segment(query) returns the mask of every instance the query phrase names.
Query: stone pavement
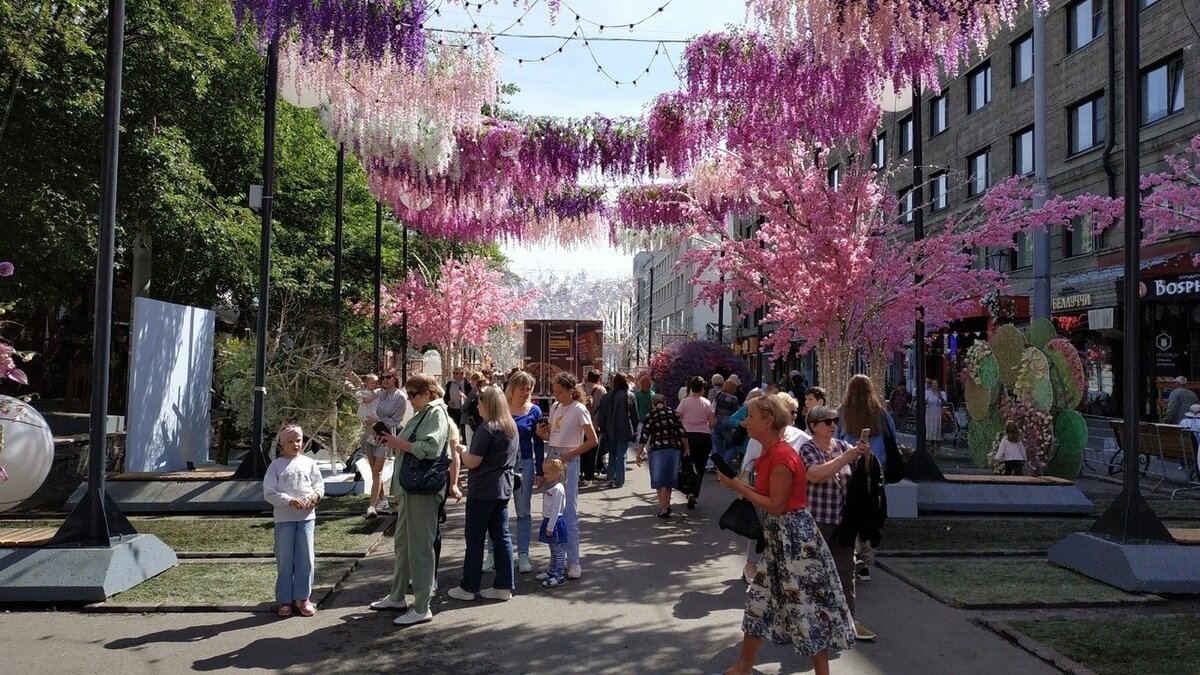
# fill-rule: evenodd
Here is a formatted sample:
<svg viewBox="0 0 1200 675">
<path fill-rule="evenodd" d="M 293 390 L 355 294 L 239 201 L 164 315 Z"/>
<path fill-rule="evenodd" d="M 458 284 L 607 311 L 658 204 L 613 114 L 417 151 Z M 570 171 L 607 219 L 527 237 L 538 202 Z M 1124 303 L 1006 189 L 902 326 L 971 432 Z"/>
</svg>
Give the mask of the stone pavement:
<svg viewBox="0 0 1200 675">
<path fill-rule="evenodd" d="M 366 603 L 386 593 L 390 578 L 391 542 L 386 539 L 314 618 L 279 619 L 271 615 L 231 613 L 122 615 L 83 614 L 71 611 L 8 611 L 0 616 L 0 659 L 5 673 L 172 673 L 184 671 L 402 673 L 715 673 L 733 663 L 738 645 L 745 587 L 739 576 L 746 544 L 717 528 L 714 521 L 732 497 L 708 475 L 699 509 L 669 522 L 658 520 L 646 470 L 630 466 L 629 481 L 623 490 L 585 491 L 581 498 L 584 578 L 553 590 L 542 589 L 529 575 L 520 575 L 515 598 L 507 603 L 454 601 L 441 594 L 434 602 L 435 620 L 429 624 L 399 630 L 390 624 L 394 614 L 369 611 Z M 876 643 L 859 645 L 833 662 L 832 672 L 845 674 L 1018 673 L 1033 675 L 1058 671 L 974 623 L 967 613 L 943 606 L 879 569 L 871 582 L 860 586 L 860 618 L 881 635 Z M 462 506 L 451 506 L 440 579 L 443 591 L 460 580 Z M 760 673 L 809 672 L 809 663 L 786 648 L 767 646 L 760 655 Z M 534 561 L 546 560 L 546 547 L 535 543 Z"/>
</svg>

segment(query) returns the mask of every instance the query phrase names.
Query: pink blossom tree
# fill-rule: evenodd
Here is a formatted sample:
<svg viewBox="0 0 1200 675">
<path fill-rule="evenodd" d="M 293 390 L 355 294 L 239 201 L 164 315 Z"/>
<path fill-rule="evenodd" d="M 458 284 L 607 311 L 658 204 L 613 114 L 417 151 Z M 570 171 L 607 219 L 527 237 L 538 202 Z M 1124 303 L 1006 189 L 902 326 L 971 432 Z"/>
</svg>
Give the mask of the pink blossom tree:
<svg viewBox="0 0 1200 675">
<path fill-rule="evenodd" d="M 422 274 L 412 274 L 409 280 L 385 289 L 381 300 L 382 310 L 387 326 L 400 325 L 407 311 L 410 343 L 434 343 L 443 357 L 443 368 L 448 369 L 460 364 L 464 349 L 468 347 L 486 348 L 489 329 L 510 323 L 514 317 L 520 317 L 533 298 L 521 294 L 506 280 L 502 272 L 489 268 L 484 258 L 473 257 L 465 261 L 447 260 L 431 279 Z M 360 312 L 367 307 L 359 305 Z"/>
</svg>

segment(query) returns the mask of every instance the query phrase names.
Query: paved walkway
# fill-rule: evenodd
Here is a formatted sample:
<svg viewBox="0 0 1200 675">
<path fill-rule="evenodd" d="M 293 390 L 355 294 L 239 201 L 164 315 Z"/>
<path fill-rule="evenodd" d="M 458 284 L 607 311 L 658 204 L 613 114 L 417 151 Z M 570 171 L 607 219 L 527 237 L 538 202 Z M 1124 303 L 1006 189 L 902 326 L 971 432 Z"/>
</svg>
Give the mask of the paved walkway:
<svg viewBox="0 0 1200 675">
<path fill-rule="evenodd" d="M 386 592 L 391 573 L 390 539 L 366 561 L 315 618 L 278 619 L 266 614 L 202 614 L 102 615 L 47 611 L 5 612 L 0 618 L 0 651 L 5 673 L 90 672 L 134 674 L 198 671 L 397 673 L 714 673 L 735 660 L 745 588 L 739 577 L 745 544 L 716 528 L 715 519 L 732 498 L 708 476 L 701 506 L 687 517 L 665 522 L 657 519 L 645 468 L 636 471 L 630 464 L 630 481 L 623 490 L 586 491 L 581 498 L 585 578 L 554 590 L 544 590 L 528 575 L 520 575 L 516 597 L 508 603 L 462 603 L 440 596 L 434 601 L 435 622 L 401 630 L 391 625 L 392 614 L 368 611 L 365 604 Z M 970 621 L 969 614 L 945 607 L 880 570 L 860 591 L 860 618 L 881 634 L 877 643 L 860 645 L 833 662 L 834 674 L 1018 673 L 1035 675 L 1059 672 Z M 440 579 L 444 590 L 459 580 L 462 506 L 452 507 Z M 809 664 L 786 648 L 765 647 L 758 666 L 761 673 L 809 672 Z M 534 548 L 535 560 L 546 558 L 545 545 Z"/>
</svg>

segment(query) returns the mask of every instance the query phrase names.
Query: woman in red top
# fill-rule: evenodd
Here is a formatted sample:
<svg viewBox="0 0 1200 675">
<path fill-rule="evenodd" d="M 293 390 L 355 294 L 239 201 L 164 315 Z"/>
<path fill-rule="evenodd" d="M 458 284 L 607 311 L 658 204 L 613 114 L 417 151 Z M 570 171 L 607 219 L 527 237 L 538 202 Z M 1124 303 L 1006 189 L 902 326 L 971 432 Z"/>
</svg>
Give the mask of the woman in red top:
<svg viewBox="0 0 1200 675">
<path fill-rule="evenodd" d="M 717 473 L 721 484 L 743 496 L 766 513 L 763 524 L 766 547 L 748 591 L 748 600 L 742 624 L 744 635 L 738 662 L 725 673 L 732 675 L 752 673 L 758 651 L 766 638 L 779 645 L 791 644 L 798 654 L 811 657 L 815 675 L 829 674 L 829 656 L 851 647 L 854 641 L 852 622 L 832 556 L 807 507 L 807 479 L 805 466 L 797 453 L 780 435 L 793 418 L 780 396 L 770 395 L 747 402 L 748 414 L 742 424 L 750 437 L 762 443 L 764 450 L 757 462 L 754 487 Z M 861 447 L 850 451 L 861 454 Z"/>
</svg>

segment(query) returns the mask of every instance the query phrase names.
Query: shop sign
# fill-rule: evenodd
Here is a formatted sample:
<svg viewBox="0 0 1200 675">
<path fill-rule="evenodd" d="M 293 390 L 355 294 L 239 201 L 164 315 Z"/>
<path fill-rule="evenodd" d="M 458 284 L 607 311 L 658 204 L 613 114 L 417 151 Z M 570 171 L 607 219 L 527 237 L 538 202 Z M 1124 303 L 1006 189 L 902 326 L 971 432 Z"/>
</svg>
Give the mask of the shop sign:
<svg viewBox="0 0 1200 675">
<path fill-rule="evenodd" d="M 1147 280 L 1145 298 L 1170 298 L 1196 296 L 1200 296 L 1200 274 L 1190 274 L 1179 276 Z"/>
<path fill-rule="evenodd" d="M 1070 295 L 1052 298 L 1052 311 L 1060 311 L 1071 310 L 1088 307 L 1092 304 L 1092 296 L 1089 292 Z"/>
<path fill-rule="evenodd" d="M 1185 342 L 1183 335 L 1174 331 L 1162 330 L 1153 338 L 1154 352 L 1154 361 L 1157 372 L 1161 375 L 1171 376 L 1183 372 L 1185 360 L 1182 348 Z"/>
</svg>

